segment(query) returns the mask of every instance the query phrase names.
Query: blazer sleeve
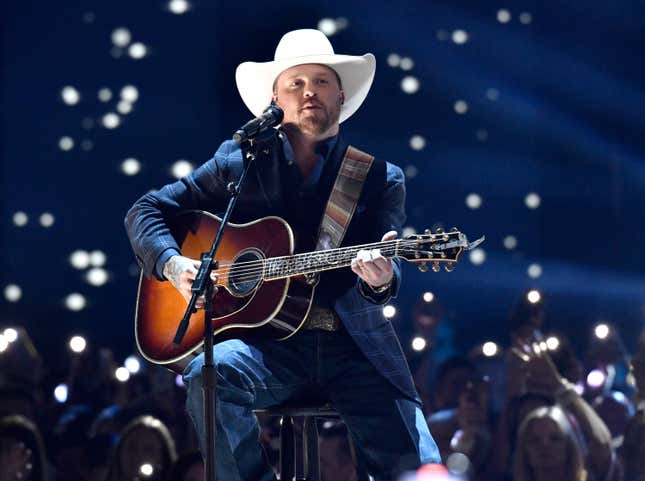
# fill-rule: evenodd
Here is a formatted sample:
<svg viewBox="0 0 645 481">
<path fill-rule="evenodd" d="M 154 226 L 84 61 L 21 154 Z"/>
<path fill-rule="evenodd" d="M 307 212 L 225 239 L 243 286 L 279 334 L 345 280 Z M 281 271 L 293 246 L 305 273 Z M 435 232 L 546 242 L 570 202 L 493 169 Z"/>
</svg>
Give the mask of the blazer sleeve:
<svg viewBox="0 0 645 481">
<path fill-rule="evenodd" d="M 161 271 L 166 260 L 171 256 L 179 253 L 179 246 L 172 236 L 166 221 L 182 211 L 193 209 L 209 210 L 216 212 L 222 209 L 226 201 L 226 189 L 231 173 L 231 158 L 236 152 L 239 156 L 239 149 L 235 150 L 235 144 L 231 141 L 227 141 L 222 144 L 213 157 L 189 175 L 154 192 L 147 193 L 137 200 L 129 210 L 125 218 L 125 227 L 137 261 L 146 276 L 150 277 L 154 275 L 158 280 L 165 280 Z"/>
<path fill-rule="evenodd" d="M 379 236 L 379 240 L 387 231 L 395 230 L 400 238 L 406 218 L 405 209 L 405 198 L 406 194 L 405 179 L 403 172 L 399 166 L 386 162 L 386 181 L 384 190 L 377 203 L 377 209 L 376 232 Z M 367 286 L 357 286 L 361 295 L 372 303 L 381 304 L 385 304 L 392 298 L 397 296 L 401 281 L 401 260 L 397 258 L 392 260 L 393 269 L 394 273 L 390 290 L 382 294 L 373 294 Z M 361 282 L 360 277 L 357 282 Z"/>
</svg>

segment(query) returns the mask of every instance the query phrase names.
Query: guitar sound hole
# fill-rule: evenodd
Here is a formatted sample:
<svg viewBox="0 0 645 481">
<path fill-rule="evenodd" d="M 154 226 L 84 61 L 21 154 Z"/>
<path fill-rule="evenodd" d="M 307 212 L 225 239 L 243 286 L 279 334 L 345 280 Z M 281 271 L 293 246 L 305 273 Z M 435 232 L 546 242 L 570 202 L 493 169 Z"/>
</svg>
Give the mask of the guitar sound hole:
<svg viewBox="0 0 645 481">
<path fill-rule="evenodd" d="M 245 252 L 239 255 L 234 261 L 229 272 L 228 279 L 228 284 L 229 288 L 234 295 L 245 296 L 254 290 L 258 285 L 262 279 L 263 271 L 262 261 L 263 257 L 259 251 L 254 250 Z"/>
</svg>

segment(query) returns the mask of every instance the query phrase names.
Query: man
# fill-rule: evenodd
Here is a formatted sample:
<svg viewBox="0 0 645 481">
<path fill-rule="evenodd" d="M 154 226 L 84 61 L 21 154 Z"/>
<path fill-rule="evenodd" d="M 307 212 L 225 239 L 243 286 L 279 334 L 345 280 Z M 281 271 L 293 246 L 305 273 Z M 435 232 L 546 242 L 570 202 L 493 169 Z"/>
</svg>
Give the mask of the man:
<svg viewBox="0 0 645 481">
<path fill-rule="evenodd" d="M 267 407 L 314 393 L 330 401 L 341 414 L 351 432 L 362 460 L 376 480 L 394 480 L 400 472 L 440 459 L 437 448 L 429 433 L 405 358 L 391 324 L 382 315 L 382 305 L 397 293 L 400 281 L 400 263 L 386 259 L 377 251 L 360 251 L 350 270 L 342 269 L 322 273 L 314 301 L 315 313 L 297 334 L 282 342 L 253 336 L 216 343 L 213 353 L 218 374 L 217 409 L 217 478 L 226 481 L 275 480 L 274 475 L 263 460 L 253 409 Z M 355 56 L 335 55 L 327 37 L 315 30 L 290 31 L 281 39 L 272 62 L 240 64 L 235 75 L 240 95 L 253 114 L 259 116 L 271 101 L 284 110 L 284 119 L 271 158 L 254 163 L 237 203 L 232 222 L 247 222 L 266 215 L 280 215 L 294 228 L 301 251 L 313 250 L 323 212 L 348 144 L 338 137 L 339 125 L 358 109 L 370 89 L 375 69 L 374 55 Z M 139 199 L 126 216 L 126 225 L 133 247 L 146 275 L 168 280 L 187 298 L 200 262 L 182 256 L 165 223 L 170 216 L 186 208 L 220 212 L 225 208 L 227 183 L 238 178 L 242 168 L 241 151 L 231 140 L 222 144 L 213 158 L 187 177 Z M 404 179 L 399 167 L 377 160 L 373 161 L 342 245 L 360 245 L 395 238 L 404 221 Z M 201 382 L 202 354 L 189 363 L 183 375 L 187 386 L 187 404 L 203 448 L 205 439 Z M 326 316 L 327 322 L 319 322 L 318 316 Z"/>
</svg>

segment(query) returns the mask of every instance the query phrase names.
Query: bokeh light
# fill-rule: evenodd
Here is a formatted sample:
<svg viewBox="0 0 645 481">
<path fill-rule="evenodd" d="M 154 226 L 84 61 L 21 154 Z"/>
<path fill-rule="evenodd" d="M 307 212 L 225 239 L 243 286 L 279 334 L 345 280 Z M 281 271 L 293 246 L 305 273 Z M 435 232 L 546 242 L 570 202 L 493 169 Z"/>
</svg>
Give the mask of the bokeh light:
<svg viewBox="0 0 645 481">
<path fill-rule="evenodd" d="M 65 299 L 65 305 L 69 310 L 74 311 L 79 311 L 85 308 L 87 303 L 86 298 L 82 294 L 78 293 L 70 293 Z"/>
<path fill-rule="evenodd" d="M 113 44 L 118 47 L 126 47 L 130 42 L 132 37 L 130 31 L 126 28 L 121 27 L 114 30 L 111 35 L 111 39 Z"/>
<path fill-rule="evenodd" d="M 172 174 L 175 178 L 179 179 L 188 175 L 194 170 L 194 166 L 189 161 L 185 160 L 177 160 L 173 165 L 171 169 Z"/>
<path fill-rule="evenodd" d="M 62 404 L 66 402 L 68 398 L 68 386 L 65 384 L 59 384 L 55 387 L 54 392 L 54 397 L 57 402 Z"/>
<path fill-rule="evenodd" d="M 74 148 L 74 141 L 71 137 L 67 136 L 64 136 L 59 139 L 59 141 L 58 145 L 60 150 L 64 151 L 68 151 Z"/>
<path fill-rule="evenodd" d="M 413 350 L 418 352 L 423 350 L 427 347 L 427 342 L 423 337 L 417 336 L 418 337 L 414 337 L 411 343 L 411 346 Z"/>
<path fill-rule="evenodd" d="M 107 261 L 107 256 L 103 251 L 99 250 L 95 250 L 89 253 L 89 262 L 92 266 L 97 267 L 104 266 Z"/>
<path fill-rule="evenodd" d="M 140 161 L 134 158 L 128 158 L 123 161 L 121 165 L 121 169 L 124 174 L 129 176 L 133 176 L 139 173 L 141 169 L 141 165 Z"/>
<path fill-rule="evenodd" d="M 456 44 L 460 45 L 464 44 L 468 41 L 469 37 L 467 32 L 459 29 L 452 32 L 452 41 Z"/>
<path fill-rule="evenodd" d="M 14 284 L 10 284 L 4 287 L 4 296 L 7 301 L 12 302 L 16 302 L 20 300 L 22 296 L 22 289 L 18 285 Z"/>
<path fill-rule="evenodd" d="M 127 102 L 133 103 L 137 101 L 139 97 L 139 91 L 135 86 L 131 85 L 126 85 L 121 89 L 120 93 L 121 99 Z"/>
<path fill-rule="evenodd" d="M 541 266 L 537 263 L 533 263 L 527 268 L 527 272 L 528 276 L 535 279 L 535 278 L 539 278 L 542 274 L 543 271 Z"/>
<path fill-rule="evenodd" d="M 420 82 L 416 77 L 412 76 L 407 76 L 402 79 L 401 84 L 401 88 L 405 93 L 410 94 L 416 93 L 420 87 Z"/>
<path fill-rule="evenodd" d="M 508 10 L 504 9 L 500 9 L 497 13 L 497 20 L 501 23 L 508 23 L 511 19 L 511 14 Z"/>
<path fill-rule="evenodd" d="M 558 349 L 560 345 L 560 342 L 557 336 L 551 336 L 546 339 L 546 344 L 548 349 L 553 351 Z"/>
<path fill-rule="evenodd" d="M 124 366 L 131 374 L 135 374 L 139 372 L 141 368 L 141 364 L 139 358 L 135 356 L 130 356 L 124 361 Z"/>
<path fill-rule="evenodd" d="M 69 260 L 71 265 L 75 268 L 80 270 L 85 269 L 90 265 L 90 255 L 87 251 L 83 250 L 76 250 L 70 255 Z"/>
<path fill-rule="evenodd" d="M 395 53 L 390 53 L 387 58 L 387 62 L 389 66 L 395 68 L 395 67 L 399 67 L 401 60 L 401 58 L 399 54 Z"/>
<path fill-rule="evenodd" d="M 47 228 L 52 227 L 55 221 L 54 215 L 48 212 L 45 212 L 40 215 L 39 221 L 41 226 Z"/>
<path fill-rule="evenodd" d="M 144 477 L 151 477 L 154 473 L 154 469 L 151 463 L 145 463 L 140 466 L 139 470 L 140 474 Z"/>
<path fill-rule="evenodd" d="M 476 265 L 480 265 L 484 263 L 486 259 L 486 255 L 485 251 L 481 248 L 478 247 L 469 252 L 469 259 L 472 264 Z"/>
<path fill-rule="evenodd" d="M 602 387 L 606 380 L 606 376 L 604 372 L 598 369 L 594 369 L 588 373 L 586 381 L 589 386 L 596 389 Z"/>
<path fill-rule="evenodd" d="M 87 343 L 86 339 L 82 336 L 77 335 L 70 338 L 69 343 L 69 347 L 72 351 L 76 353 L 80 353 L 84 351 L 87 347 Z"/>
<path fill-rule="evenodd" d="M 482 204 L 482 199 L 480 195 L 476 193 L 472 193 L 468 194 L 465 200 L 467 206 L 471 209 L 478 209 Z"/>
<path fill-rule="evenodd" d="M 127 368 L 123 367 L 120 367 L 116 369 L 114 374 L 117 380 L 121 382 L 125 382 L 129 380 L 130 378 L 130 373 Z"/>
<path fill-rule="evenodd" d="M 16 329 L 12 328 L 6 328 L 2 334 L 7 341 L 8 343 L 12 343 L 16 341 L 18 338 L 18 332 Z"/>
<path fill-rule="evenodd" d="M 540 196 L 536 193 L 531 193 L 527 194 L 525 198 L 525 202 L 526 206 L 530 209 L 535 209 L 539 207 L 541 202 L 541 200 Z"/>
<path fill-rule="evenodd" d="M 527 299 L 530 303 L 535 304 L 541 301 L 541 293 L 537 290 L 533 289 L 535 290 L 530 290 L 527 294 Z"/>
<path fill-rule="evenodd" d="M 418 151 L 422 150 L 426 145 L 426 140 L 423 136 L 419 135 L 415 135 L 410 138 L 410 140 L 409 144 L 412 149 Z"/>
<path fill-rule="evenodd" d="M 318 26 L 317 28 L 327 36 L 332 36 L 337 33 L 338 29 L 337 25 L 335 20 L 330 18 L 323 18 L 318 22 Z"/>
<path fill-rule="evenodd" d="M 120 116 L 115 113 L 111 112 L 109 112 L 102 117 L 102 123 L 105 128 L 109 129 L 113 129 L 119 126 L 121 122 Z"/>
<path fill-rule="evenodd" d="M 608 325 L 604 323 L 600 323 L 595 326 L 594 330 L 594 334 L 598 339 L 603 340 L 607 339 L 610 333 L 610 329 Z"/>
<path fill-rule="evenodd" d="M 407 57 L 402 57 L 404 58 L 401 58 L 399 66 L 402 70 L 407 71 L 412 70 L 414 66 L 414 62 L 411 58 Z"/>
<path fill-rule="evenodd" d="M 77 89 L 71 86 L 65 86 L 61 91 L 61 97 L 64 103 L 68 105 L 77 105 L 80 100 L 80 94 Z"/>
<path fill-rule="evenodd" d="M 122 100 L 117 105 L 116 109 L 120 114 L 125 115 L 129 114 L 132 110 L 132 104 L 129 102 Z"/>
<path fill-rule="evenodd" d="M 433 301 L 435 297 L 433 293 L 428 291 L 423 294 L 423 300 L 427 303 L 433 302 Z"/>
<path fill-rule="evenodd" d="M 509 250 L 512 250 L 516 248 L 518 242 L 516 237 L 512 235 L 509 235 L 504 238 L 503 243 L 504 247 Z"/>
<path fill-rule="evenodd" d="M 136 42 L 131 45 L 128 49 L 128 53 L 132 59 L 142 59 L 147 55 L 148 51 L 147 47 L 141 42 Z"/>
<path fill-rule="evenodd" d="M 168 3 L 168 10 L 173 13 L 179 15 L 186 13 L 190 9 L 190 5 L 187 0 L 170 0 Z"/>
<path fill-rule="evenodd" d="M 99 100 L 102 102 L 109 102 L 112 98 L 112 91 L 108 88 L 100 88 L 97 95 Z"/>
<path fill-rule="evenodd" d="M 482 353 L 487 357 L 492 357 L 498 354 L 499 350 L 499 348 L 497 344 L 491 341 L 487 341 L 489 342 L 485 342 L 482 346 Z"/>
<path fill-rule="evenodd" d="M 393 318 L 396 314 L 396 310 L 395 306 L 391 305 L 387 305 L 383 307 L 383 315 L 387 318 Z"/>
<path fill-rule="evenodd" d="M 105 285 L 109 278 L 108 272 L 104 269 L 100 267 L 94 267 L 86 272 L 86 281 L 91 285 L 96 286 L 100 286 Z"/>
<path fill-rule="evenodd" d="M 468 112 L 469 107 L 467 102 L 463 100 L 457 100 L 454 104 L 454 109 L 456 113 L 462 115 Z"/>
<path fill-rule="evenodd" d="M 28 222 L 28 216 L 25 212 L 21 211 L 16 211 L 18 212 L 15 212 L 12 219 L 15 226 L 21 227 L 25 226 Z"/>
</svg>

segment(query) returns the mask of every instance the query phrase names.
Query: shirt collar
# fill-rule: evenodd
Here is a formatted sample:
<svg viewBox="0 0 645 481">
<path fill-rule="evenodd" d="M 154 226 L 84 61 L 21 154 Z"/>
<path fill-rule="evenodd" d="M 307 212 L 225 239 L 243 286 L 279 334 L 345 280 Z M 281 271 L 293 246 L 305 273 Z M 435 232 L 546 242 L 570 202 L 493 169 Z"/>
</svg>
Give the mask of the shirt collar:
<svg viewBox="0 0 645 481">
<path fill-rule="evenodd" d="M 315 152 L 321 156 L 323 161 L 327 161 L 338 141 L 339 136 L 337 133 L 336 135 L 323 140 L 316 145 Z M 293 164 L 295 160 L 295 154 L 286 134 L 281 131 L 278 136 L 282 141 L 285 159 L 289 165 Z"/>
</svg>

